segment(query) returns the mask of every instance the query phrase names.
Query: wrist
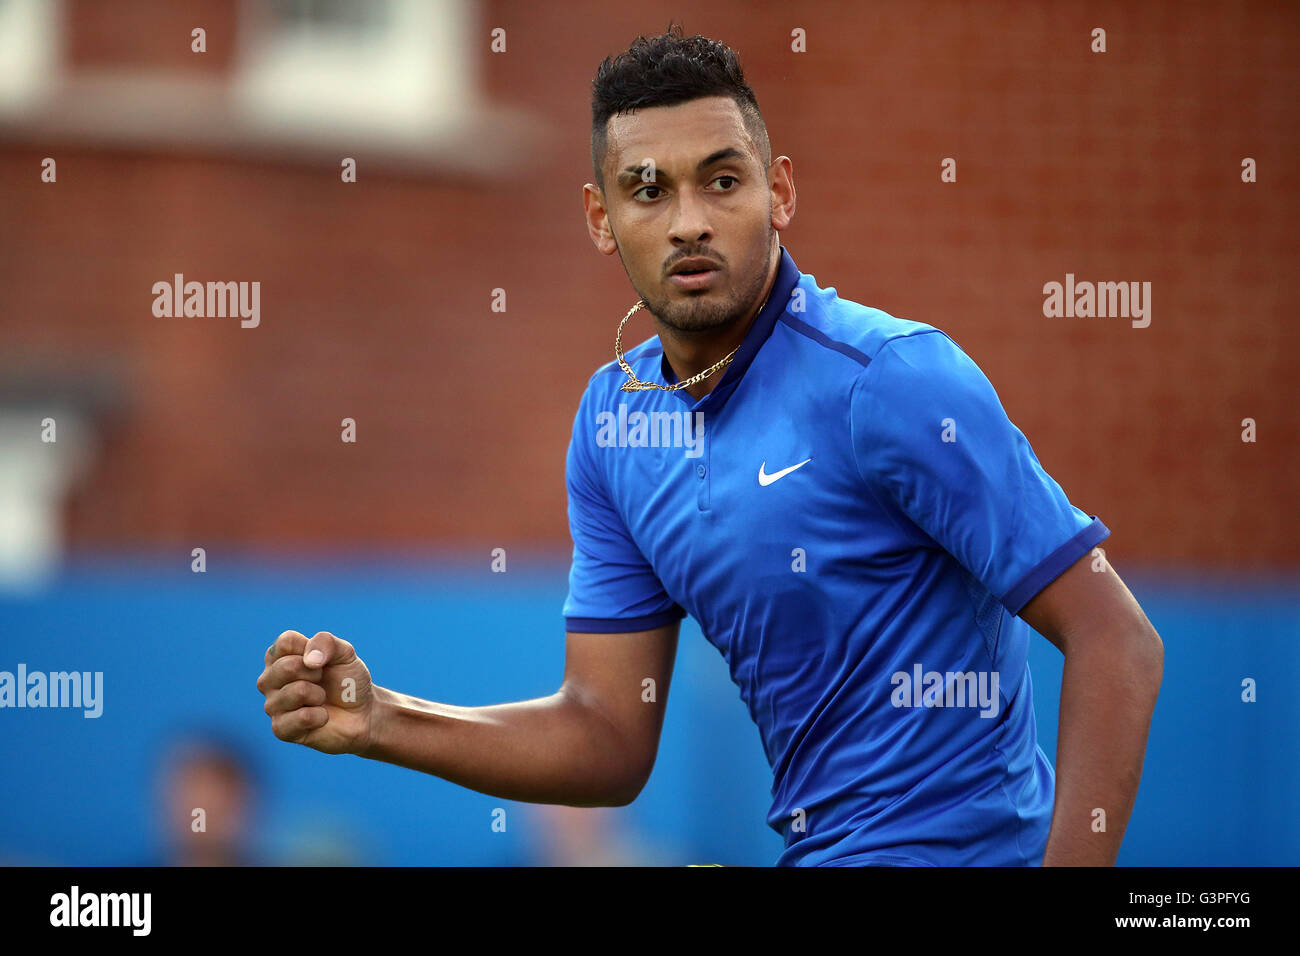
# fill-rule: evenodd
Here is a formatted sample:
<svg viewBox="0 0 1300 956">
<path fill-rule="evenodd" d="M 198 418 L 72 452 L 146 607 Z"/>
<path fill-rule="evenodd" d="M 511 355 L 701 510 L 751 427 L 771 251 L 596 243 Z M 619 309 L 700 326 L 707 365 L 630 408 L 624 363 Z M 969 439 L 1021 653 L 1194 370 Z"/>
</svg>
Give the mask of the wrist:
<svg viewBox="0 0 1300 956">
<path fill-rule="evenodd" d="M 395 706 L 393 692 L 381 686 L 372 685 L 364 739 L 358 741 L 354 753 L 364 758 L 375 759 L 383 751 Z"/>
</svg>

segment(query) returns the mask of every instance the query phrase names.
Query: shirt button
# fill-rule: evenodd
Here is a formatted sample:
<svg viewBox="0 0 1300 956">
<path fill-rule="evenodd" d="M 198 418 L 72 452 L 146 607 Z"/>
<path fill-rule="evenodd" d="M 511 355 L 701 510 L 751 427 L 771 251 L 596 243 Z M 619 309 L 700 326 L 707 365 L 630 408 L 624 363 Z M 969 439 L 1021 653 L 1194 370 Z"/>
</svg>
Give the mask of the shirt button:
<svg viewBox="0 0 1300 956">
<path fill-rule="evenodd" d="M 706 469 L 705 466 L 701 464 L 702 465 L 697 465 L 697 470 L 696 468 L 697 475 L 701 478 L 705 477 L 706 473 Z"/>
</svg>

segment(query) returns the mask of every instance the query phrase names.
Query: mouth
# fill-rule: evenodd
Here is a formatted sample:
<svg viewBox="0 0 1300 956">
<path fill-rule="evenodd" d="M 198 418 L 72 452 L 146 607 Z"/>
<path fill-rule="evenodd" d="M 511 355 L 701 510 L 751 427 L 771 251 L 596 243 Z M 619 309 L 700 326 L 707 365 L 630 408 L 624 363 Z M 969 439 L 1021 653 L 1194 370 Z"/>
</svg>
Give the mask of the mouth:
<svg viewBox="0 0 1300 956">
<path fill-rule="evenodd" d="M 712 285 L 720 273 L 718 269 L 707 267 L 700 268 L 686 268 L 672 274 L 668 277 L 674 285 L 685 291 L 692 291 L 707 288 Z"/>
</svg>

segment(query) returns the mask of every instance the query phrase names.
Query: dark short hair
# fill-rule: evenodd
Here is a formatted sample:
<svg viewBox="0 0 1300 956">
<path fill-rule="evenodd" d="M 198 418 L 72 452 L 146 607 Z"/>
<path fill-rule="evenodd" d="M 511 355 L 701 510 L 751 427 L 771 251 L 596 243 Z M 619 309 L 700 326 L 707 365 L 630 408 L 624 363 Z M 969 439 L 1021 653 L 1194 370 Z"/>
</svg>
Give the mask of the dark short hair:
<svg viewBox="0 0 1300 956">
<path fill-rule="evenodd" d="M 664 34 L 650 38 L 638 36 L 627 50 L 614 57 L 606 57 L 598 67 L 593 83 L 591 148 L 593 167 L 597 184 L 604 189 L 602 165 L 607 146 L 607 123 L 612 116 L 643 108 L 670 106 L 705 97 L 730 96 L 740 109 L 745 126 L 758 149 L 765 168 L 771 163 L 770 140 L 754 93 L 745 80 L 737 53 L 722 43 L 699 35 L 684 38 L 680 25 L 672 23 Z"/>
</svg>

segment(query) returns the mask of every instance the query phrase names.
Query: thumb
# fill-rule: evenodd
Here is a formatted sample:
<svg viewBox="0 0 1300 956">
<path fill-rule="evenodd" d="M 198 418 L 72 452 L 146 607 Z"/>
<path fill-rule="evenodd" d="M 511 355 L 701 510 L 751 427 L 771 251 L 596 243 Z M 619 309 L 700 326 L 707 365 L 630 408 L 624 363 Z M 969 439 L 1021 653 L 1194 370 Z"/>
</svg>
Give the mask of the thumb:
<svg viewBox="0 0 1300 956">
<path fill-rule="evenodd" d="M 329 632 L 317 632 L 308 642 L 304 651 L 304 664 L 310 668 L 318 668 L 327 665 L 336 655 L 338 639 Z"/>
</svg>

